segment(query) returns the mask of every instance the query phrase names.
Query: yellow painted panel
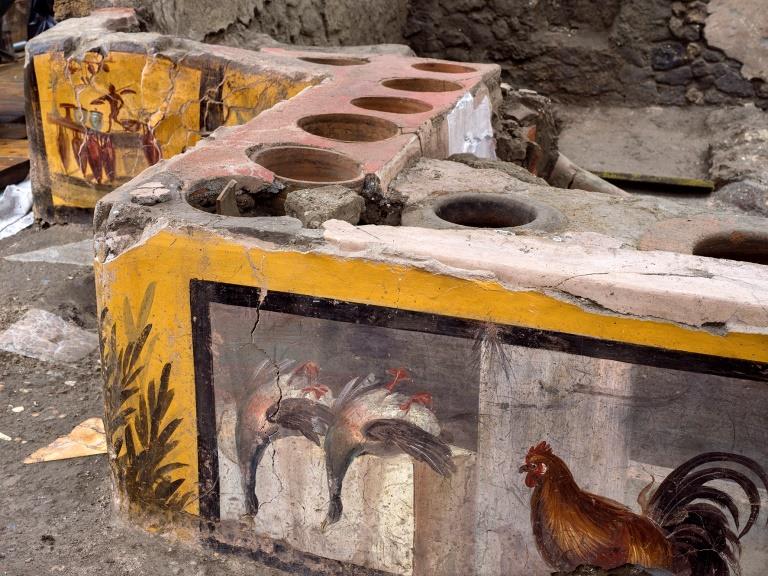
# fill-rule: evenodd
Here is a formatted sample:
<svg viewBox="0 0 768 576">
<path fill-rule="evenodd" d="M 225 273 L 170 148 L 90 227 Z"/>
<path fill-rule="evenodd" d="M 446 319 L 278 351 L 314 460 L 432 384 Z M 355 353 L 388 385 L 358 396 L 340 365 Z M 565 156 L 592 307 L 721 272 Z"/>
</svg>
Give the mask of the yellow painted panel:
<svg viewBox="0 0 768 576">
<path fill-rule="evenodd" d="M 589 336 L 602 339 L 724 357 L 766 362 L 768 358 L 768 335 L 733 333 L 720 336 L 667 323 L 597 314 L 537 292 L 507 290 L 494 281 L 470 280 L 435 274 L 403 266 L 319 254 L 247 248 L 232 241 L 201 232 L 184 233 L 165 231 L 107 263 L 96 265 L 99 308 L 108 307 L 119 327 L 126 324 L 124 299 L 138 306 L 150 284 L 157 283 L 150 320 L 156 339 L 148 373 L 159 374 L 165 362 L 173 364 L 171 381 L 175 396 L 168 418 L 184 418 L 177 432 L 182 443 L 174 453 L 174 460 L 186 465 L 174 473 L 174 478 L 185 478 L 187 489 L 197 489 L 197 432 L 189 293 L 189 281 L 193 279 L 223 282 L 348 301 Z M 187 511 L 197 512 L 196 500 L 187 505 Z"/>
<path fill-rule="evenodd" d="M 54 205 L 94 207 L 91 197 L 99 197 L 128 180 L 161 158 L 168 158 L 183 151 L 199 139 L 199 98 L 200 70 L 179 65 L 166 58 L 133 53 L 111 52 L 105 57 L 89 51 L 82 61 L 66 58 L 63 53 L 46 53 L 34 57 L 46 158 L 51 176 Z M 85 187 L 93 189 L 91 195 L 84 192 Z"/>
<path fill-rule="evenodd" d="M 303 80 L 296 80 L 273 73 L 255 74 L 249 74 L 233 69 L 226 69 L 222 91 L 222 96 L 224 111 L 224 124 L 230 126 L 242 124 L 252 119 L 265 110 L 269 109 L 277 103 L 292 98 L 314 82 Z"/>
</svg>

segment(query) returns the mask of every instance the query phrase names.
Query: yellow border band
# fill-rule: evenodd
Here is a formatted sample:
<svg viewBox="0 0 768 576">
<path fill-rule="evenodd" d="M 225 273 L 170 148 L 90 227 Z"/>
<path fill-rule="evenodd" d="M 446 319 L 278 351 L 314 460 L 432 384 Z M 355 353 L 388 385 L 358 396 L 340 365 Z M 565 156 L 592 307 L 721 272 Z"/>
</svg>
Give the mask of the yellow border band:
<svg viewBox="0 0 768 576">
<path fill-rule="evenodd" d="M 114 266 L 135 268 L 131 261 L 137 258 L 151 261 L 152 275 L 159 280 L 184 274 L 185 285 L 192 278 L 261 287 L 267 289 L 444 315 L 580 335 L 606 340 L 751 361 L 768 362 L 768 335 L 731 333 L 722 336 L 665 322 L 598 314 L 534 291 L 511 291 L 494 281 L 462 279 L 428 272 L 405 266 L 312 253 L 247 249 L 233 242 L 204 233 L 184 235 L 163 231 L 139 248 L 121 255 L 108 269 Z"/>
</svg>

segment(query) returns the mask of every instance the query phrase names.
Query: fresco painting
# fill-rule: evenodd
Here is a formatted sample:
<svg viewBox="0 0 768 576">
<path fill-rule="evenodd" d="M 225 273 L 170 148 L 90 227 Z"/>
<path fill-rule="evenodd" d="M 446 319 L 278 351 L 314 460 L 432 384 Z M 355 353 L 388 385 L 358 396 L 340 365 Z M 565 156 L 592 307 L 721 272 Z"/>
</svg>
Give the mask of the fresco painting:
<svg viewBox="0 0 768 576">
<path fill-rule="evenodd" d="M 137 512 L 144 507 L 153 510 L 183 511 L 196 495 L 183 474 L 186 464 L 178 461 L 177 456 L 180 439 L 177 430 L 183 420 L 173 405 L 175 392 L 172 382 L 172 362 L 164 362 L 154 354 L 156 339 L 150 319 L 155 291 L 155 283 L 148 285 L 140 302 L 134 305 L 126 298 L 123 304 L 119 326 L 108 307 L 103 308 L 100 315 L 99 335 L 102 371 L 105 381 L 105 419 L 111 470 L 114 482 L 120 491 L 130 497 L 122 503 Z"/>
<path fill-rule="evenodd" d="M 292 78 L 266 70 L 261 73 L 247 73 L 228 66 L 224 72 L 224 82 L 218 87 L 219 93 L 212 99 L 221 103 L 222 114 L 221 125 L 232 126 L 243 124 L 251 120 L 277 103 L 294 97 L 306 88 L 315 84 L 318 80 L 306 78 Z"/>
<path fill-rule="evenodd" d="M 259 310 L 257 328 L 251 336 L 256 311 L 213 304 L 212 313 L 213 361 L 221 487 L 221 520 L 223 524 L 248 517 L 256 534 L 289 540 L 306 551 L 347 562 L 365 554 L 364 564 L 393 573 L 410 573 L 413 564 L 415 466 L 422 464 L 429 482 L 437 483 L 457 473 L 456 459 L 476 448 L 478 376 L 471 382 L 472 368 L 462 365 L 460 354 L 446 361 L 458 377 L 468 380 L 465 392 L 447 399 L 440 396 L 441 369 L 409 352 L 411 334 L 364 326 L 359 336 L 369 343 L 368 353 L 350 356 L 342 348 L 357 336 L 338 331 L 338 323 Z M 319 334 L 310 357 L 302 350 L 305 330 Z M 468 343 L 462 339 L 444 337 L 446 348 L 464 348 Z M 268 344 L 259 342 L 261 332 L 273 334 Z M 297 498 L 307 503 L 296 510 L 293 505 Z M 409 368 L 392 362 L 407 359 Z M 286 476 L 297 480 L 286 483 Z"/>
<path fill-rule="evenodd" d="M 768 409 L 768 399 L 759 383 L 626 363 L 510 344 L 503 326 L 477 322 L 452 333 L 450 318 L 398 310 L 370 312 L 357 304 L 270 293 L 256 304 L 210 302 L 210 366 L 215 426 L 209 431 L 217 451 L 214 488 L 200 513 L 215 509 L 215 541 L 244 550 L 264 550 L 267 542 L 280 541 L 307 557 L 330 559 L 376 574 L 547 574 L 588 564 L 610 569 L 630 562 L 677 576 L 757 574 L 768 560 L 766 513 L 768 430 L 748 417 Z M 700 397 L 702 387 L 732 399 L 725 412 Z"/>
<path fill-rule="evenodd" d="M 48 53 L 35 56 L 35 63 L 46 153 L 48 159 L 54 203 L 86 207 L 92 205 L 98 197 L 127 181 L 147 167 L 184 150 L 198 141 L 199 101 L 197 95 L 201 71 L 175 64 L 171 59 L 124 52 L 112 52 L 106 55 L 96 52 L 87 52 L 81 60 L 66 57 L 61 53 Z"/>
<path fill-rule="evenodd" d="M 159 54 L 89 51 L 78 57 L 52 52 L 34 55 L 42 128 L 54 206 L 93 207 L 99 198 L 158 162 L 185 151 L 221 125 L 236 125 L 244 123 L 283 100 L 290 98 L 314 82 L 306 78 L 292 78 L 272 72 L 244 72 L 231 65 L 210 60 L 193 63 Z"/>
</svg>

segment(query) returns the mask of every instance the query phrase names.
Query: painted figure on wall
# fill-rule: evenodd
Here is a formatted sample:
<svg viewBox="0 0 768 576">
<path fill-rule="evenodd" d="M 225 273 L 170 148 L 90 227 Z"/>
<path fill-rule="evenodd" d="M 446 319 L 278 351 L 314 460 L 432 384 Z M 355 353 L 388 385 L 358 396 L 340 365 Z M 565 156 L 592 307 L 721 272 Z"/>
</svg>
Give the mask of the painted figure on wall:
<svg viewBox="0 0 768 576">
<path fill-rule="evenodd" d="M 200 390 L 212 395 L 199 425 L 210 436 L 217 466 L 203 470 L 202 513 L 216 522 L 216 540 L 243 550 L 269 551 L 274 540 L 299 553 L 380 573 L 413 576 L 461 574 L 546 576 L 554 571 L 570 572 L 584 564 L 610 569 L 629 563 L 674 576 L 758 576 L 768 557 L 768 534 L 759 518 L 768 487 L 768 474 L 764 471 L 766 430 L 758 418 L 768 407 L 762 384 L 727 377 L 702 375 L 506 344 L 504 330 L 487 324 L 466 326 L 434 317 L 271 291 L 262 300 L 251 290 L 218 292 L 207 284 L 206 297 L 227 298 L 196 309 L 196 318 L 208 313 L 199 335 L 210 353 L 210 367 L 200 358 Z M 639 509 L 623 505 L 638 499 Z"/>
<path fill-rule="evenodd" d="M 404 453 L 415 460 L 424 462 L 440 475 L 449 476 L 454 469 L 450 447 L 439 438 L 440 428 L 436 417 L 431 408 L 431 393 L 420 392 L 409 396 L 394 389 L 410 380 L 404 368 L 390 369 L 391 380 L 385 383 L 372 374 L 350 380 L 335 399 L 330 388 L 319 381 L 319 366 L 313 362 L 306 362 L 283 376 L 293 361 L 282 361 L 276 365 L 264 360 L 255 371 L 247 395 L 238 408 L 235 435 L 242 486 L 248 514 L 257 514 L 259 508 L 256 481 L 258 467 L 270 442 L 280 437 L 300 434 L 324 450 L 329 491 L 329 510 L 323 526 L 337 522 L 341 516 L 343 508 L 341 493 L 344 478 L 349 467 L 357 457 L 368 455 L 383 457 Z M 320 436 L 326 437 L 321 445 Z"/>
<path fill-rule="evenodd" d="M 542 442 L 530 449 L 520 470 L 525 476 L 525 485 L 533 490 L 531 497 L 531 520 L 537 546 L 542 557 L 552 568 L 571 571 L 582 565 L 592 565 L 607 569 L 618 567 L 628 563 L 669 570 L 677 576 L 735 576 L 741 574 L 739 562 L 740 540 L 754 526 L 760 511 L 761 501 L 757 483 L 735 467 L 746 468 L 759 478 L 764 488 L 768 490 L 768 475 L 757 462 L 744 456 L 721 452 L 705 453 L 691 459 L 674 469 L 652 494 L 648 485 L 638 498 L 643 514 L 636 514 L 618 502 L 580 490 L 565 461 L 554 454 L 548 443 Z M 708 483 L 719 480 L 737 486 L 746 494 L 750 507 L 750 514 L 742 530 L 737 535 L 731 528 L 731 522 L 725 512 L 729 513 L 735 526 L 739 527 L 739 509 L 729 493 Z M 734 467 L 715 466 L 701 468 L 717 461 Z"/>
<path fill-rule="evenodd" d="M 325 435 L 332 418 L 328 403 L 333 397 L 328 388 L 317 382 L 318 368 L 313 362 L 304 363 L 289 373 L 287 377 L 281 376 L 293 362 L 284 361 L 275 365 L 265 360 L 257 368 L 253 376 L 249 393 L 238 409 L 235 435 L 238 461 L 240 467 L 243 492 L 246 499 L 246 510 L 248 514 L 257 514 L 259 505 L 256 490 L 256 479 L 258 466 L 269 444 L 279 437 L 300 434 L 320 447 L 320 435 Z"/>
<path fill-rule="evenodd" d="M 182 151 L 199 140 L 199 111 L 198 92 L 200 71 L 181 66 L 168 58 L 138 53 L 92 50 L 79 56 L 57 52 L 34 55 L 34 67 L 39 95 L 40 116 L 54 205 L 90 207 L 105 193 L 126 182 L 146 168 Z"/>
<path fill-rule="evenodd" d="M 57 128 L 57 150 L 62 164 L 67 172 L 74 165 L 82 177 L 100 184 L 114 182 L 117 172 L 114 131 L 116 125 L 122 128 L 122 132 L 136 134 L 146 162 L 150 166 L 156 164 L 162 156 L 160 145 L 154 135 L 155 129 L 148 121 L 133 117 L 120 117 L 127 107 L 124 97 L 138 94 L 137 90 L 129 85 L 118 88 L 110 82 L 102 89 L 103 79 L 97 82 L 97 76 L 110 74 L 109 62 L 98 55 L 89 52 L 90 57 L 80 62 L 69 60 L 65 69 L 68 82 L 72 85 L 76 102 L 62 102 L 58 103 L 61 113 L 49 113 L 48 120 Z M 85 90 L 96 91 L 99 95 L 89 100 L 90 109 L 85 107 L 81 97 Z M 104 104 L 108 107 L 106 127 L 104 120 Z M 131 106 L 134 111 L 141 107 Z"/>
</svg>

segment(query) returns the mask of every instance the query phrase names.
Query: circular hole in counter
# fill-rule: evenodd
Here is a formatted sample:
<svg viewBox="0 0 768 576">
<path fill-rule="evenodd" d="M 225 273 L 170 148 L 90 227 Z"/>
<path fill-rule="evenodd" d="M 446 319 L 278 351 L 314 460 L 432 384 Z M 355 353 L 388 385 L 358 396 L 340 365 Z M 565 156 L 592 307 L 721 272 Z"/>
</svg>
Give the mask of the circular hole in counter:
<svg viewBox="0 0 768 576">
<path fill-rule="evenodd" d="M 433 62 L 423 62 L 421 63 L 413 64 L 412 68 L 422 71 L 452 74 L 463 74 L 475 72 L 477 69 L 453 63 Z"/>
<path fill-rule="evenodd" d="M 709 236 L 697 242 L 692 252 L 694 255 L 768 265 L 768 234 L 754 231 L 730 231 Z"/>
<path fill-rule="evenodd" d="M 454 82 L 445 80 L 428 78 L 394 78 L 396 79 L 385 80 L 381 84 L 386 87 L 397 90 L 415 92 L 434 93 L 449 92 L 464 89 L 461 84 Z"/>
<path fill-rule="evenodd" d="M 339 114 L 325 114 L 303 117 L 297 122 L 298 126 L 308 133 L 325 138 L 346 142 L 374 142 L 388 139 L 398 134 L 399 130 L 398 126 L 390 121 L 373 116 L 337 113 Z"/>
<path fill-rule="evenodd" d="M 433 106 L 420 100 L 408 98 L 379 96 L 357 98 L 351 101 L 352 105 L 363 109 L 380 112 L 400 114 L 414 114 L 427 112 L 433 109 Z"/>
<path fill-rule="evenodd" d="M 435 214 L 442 220 L 465 227 L 484 228 L 510 228 L 523 226 L 532 222 L 537 218 L 537 212 L 535 207 L 515 199 L 501 196 L 484 194 L 468 194 L 448 198 L 438 203 L 435 207 Z"/>
<path fill-rule="evenodd" d="M 248 155 L 253 161 L 274 173 L 277 178 L 289 182 L 313 185 L 336 184 L 348 184 L 363 178 L 362 166 L 352 158 L 340 153 L 320 148 L 287 145 L 277 146 L 256 150 Z"/>
<path fill-rule="evenodd" d="M 280 190 L 258 178 L 239 175 L 210 177 L 193 183 L 186 194 L 186 200 L 192 207 L 205 212 L 227 216 L 261 217 L 285 215 L 282 200 L 278 195 Z"/>
<path fill-rule="evenodd" d="M 368 64 L 369 60 L 364 58 L 354 57 L 299 57 L 300 60 L 316 64 L 334 66 L 354 66 Z"/>
</svg>

